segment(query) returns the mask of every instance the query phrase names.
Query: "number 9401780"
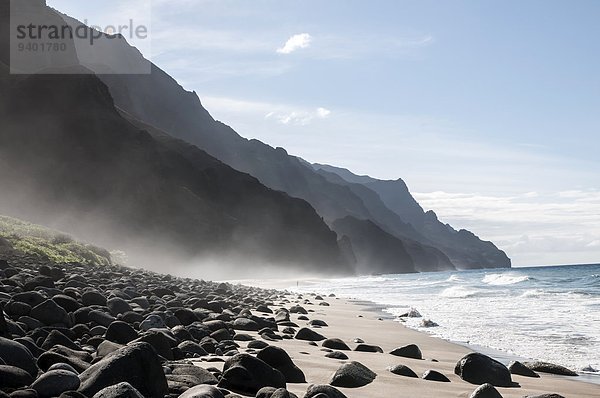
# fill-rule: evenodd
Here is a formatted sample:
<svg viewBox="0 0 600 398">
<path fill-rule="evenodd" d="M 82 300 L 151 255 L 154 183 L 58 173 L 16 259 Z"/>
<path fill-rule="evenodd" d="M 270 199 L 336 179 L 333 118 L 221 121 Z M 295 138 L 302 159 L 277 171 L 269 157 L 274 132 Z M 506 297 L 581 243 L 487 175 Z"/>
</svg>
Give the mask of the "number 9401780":
<svg viewBox="0 0 600 398">
<path fill-rule="evenodd" d="M 17 47 L 19 52 L 65 52 L 67 49 L 67 43 L 54 43 L 50 42 L 46 43 L 42 42 L 42 43 L 31 42 L 29 43 L 19 43 Z"/>
</svg>

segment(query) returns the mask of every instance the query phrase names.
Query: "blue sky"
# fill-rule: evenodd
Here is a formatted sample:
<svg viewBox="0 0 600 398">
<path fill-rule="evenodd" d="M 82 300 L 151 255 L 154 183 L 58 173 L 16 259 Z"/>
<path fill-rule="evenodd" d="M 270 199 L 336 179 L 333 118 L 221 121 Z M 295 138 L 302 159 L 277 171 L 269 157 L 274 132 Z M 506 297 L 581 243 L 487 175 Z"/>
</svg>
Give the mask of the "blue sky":
<svg viewBox="0 0 600 398">
<path fill-rule="evenodd" d="M 379 1 L 333 0 L 324 1 L 238 0 L 152 0 L 152 49 L 143 52 L 190 90 L 195 90 L 212 115 L 235 128 L 242 136 L 260 139 L 311 161 L 347 167 L 356 172 L 389 179 L 403 177 L 424 207 L 436 210 L 442 220 L 468 228 L 505 249 L 517 265 L 553 264 L 600 261 L 600 116 L 600 24 L 600 1 Z M 142 0 L 94 2 L 96 6 L 73 0 L 48 0 L 49 4 L 76 17 L 105 25 L 122 18 L 142 18 Z"/>
</svg>

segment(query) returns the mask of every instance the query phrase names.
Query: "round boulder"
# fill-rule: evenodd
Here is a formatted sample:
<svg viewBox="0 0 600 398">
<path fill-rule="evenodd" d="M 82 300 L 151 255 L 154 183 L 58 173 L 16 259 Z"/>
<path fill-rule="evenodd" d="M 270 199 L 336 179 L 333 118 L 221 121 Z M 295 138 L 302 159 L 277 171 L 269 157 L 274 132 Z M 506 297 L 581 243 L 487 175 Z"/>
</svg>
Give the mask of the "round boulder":
<svg viewBox="0 0 600 398">
<path fill-rule="evenodd" d="M 273 346 L 268 346 L 263 349 L 257 354 L 257 358 L 263 361 L 272 367 L 280 371 L 284 376 L 287 383 L 305 383 L 306 381 L 304 373 L 294 363 L 286 351 L 279 347 Z"/>
<path fill-rule="evenodd" d="M 178 348 L 187 356 L 204 356 L 208 355 L 208 352 L 202 348 L 203 347 L 199 344 L 193 341 L 184 341 L 178 345 Z"/>
<path fill-rule="evenodd" d="M 90 306 L 95 305 L 104 306 L 107 304 L 107 300 L 105 296 L 100 293 L 96 291 L 87 291 L 87 292 L 82 293 L 81 300 L 84 306 Z"/>
<path fill-rule="evenodd" d="M 93 398 L 144 398 L 142 394 L 130 384 L 126 382 L 122 382 L 117 384 L 107 387 L 101 390 L 94 395 Z"/>
<path fill-rule="evenodd" d="M 344 394 L 335 388 L 329 385 L 310 385 L 308 388 L 304 398 L 335 398 L 348 398 Z"/>
<path fill-rule="evenodd" d="M 26 371 L 18 367 L 6 365 L 0 365 L 0 388 L 17 388 L 24 387 L 29 385 L 33 382 L 34 378 Z"/>
<path fill-rule="evenodd" d="M 520 362 L 518 361 L 514 361 L 509 364 L 508 368 L 512 375 L 513 374 L 519 375 L 527 377 L 539 378 L 540 376 L 535 372 L 531 369 Z"/>
<path fill-rule="evenodd" d="M 362 343 L 360 345 L 359 343 L 355 349 L 355 351 L 361 352 L 378 353 L 383 353 L 383 349 L 380 347 L 375 345 L 371 345 Z"/>
<path fill-rule="evenodd" d="M 35 359 L 29 350 L 23 345 L 17 342 L 4 338 L 0 337 L 0 359 L 2 359 L 6 365 L 14 366 L 24 370 L 34 377 L 37 376 L 38 368 Z"/>
<path fill-rule="evenodd" d="M 77 375 L 70 371 L 60 369 L 49 371 L 40 376 L 31 386 L 33 389 L 37 391 L 39 397 L 55 397 L 66 391 L 74 391 L 78 389 L 80 385 L 80 381 Z"/>
<path fill-rule="evenodd" d="M 487 383 L 480 386 L 475 390 L 472 392 L 469 398 L 503 398 L 501 394 L 498 392 L 494 386 L 488 383 Z"/>
<path fill-rule="evenodd" d="M 260 330 L 260 327 L 254 320 L 246 318 L 236 318 L 233 323 L 233 327 L 235 330 L 250 331 L 256 331 Z"/>
<path fill-rule="evenodd" d="M 440 382 L 450 382 L 450 380 L 443 374 L 437 371 L 433 370 L 427 370 L 422 376 L 423 379 L 426 380 Z"/>
<path fill-rule="evenodd" d="M 494 386 L 503 387 L 508 387 L 515 386 L 511 378 L 511 374 L 507 367 L 501 363 L 481 353 L 469 353 L 456 363 L 454 373 L 466 381 L 473 384 L 484 384 L 488 383 Z"/>
<path fill-rule="evenodd" d="M 307 341 L 321 341 L 326 339 L 326 337 L 310 329 L 306 328 L 301 328 L 296 334 L 295 339 Z"/>
<path fill-rule="evenodd" d="M 88 313 L 89 320 L 95 323 L 104 327 L 109 327 L 112 322 L 116 321 L 116 318 L 109 314 L 103 311 L 99 310 L 93 310 Z"/>
<path fill-rule="evenodd" d="M 323 340 L 322 346 L 333 350 L 350 350 L 350 348 L 345 342 L 338 338 L 331 338 L 324 341 Z"/>
<path fill-rule="evenodd" d="M 81 306 L 74 298 L 63 294 L 58 294 L 60 295 L 53 296 L 52 299 L 54 301 L 68 312 L 73 312 L 82 307 Z"/>
<path fill-rule="evenodd" d="M 18 317 L 25 316 L 29 314 L 32 308 L 28 303 L 12 300 L 4 305 L 4 311 L 8 315 L 14 319 L 17 319 Z"/>
<path fill-rule="evenodd" d="M 157 329 L 162 329 L 166 328 L 165 322 L 163 320 L 160 316 L 155 314 L 150 314 L 152 315 L 147 316 L 144 320 L 140 325 L 140 329 L 145 331 L 156 328 Z"/>
<path fill-rule="evenodd" d="M 51 325 L 60 324 L 67 325 L 70 323 L 68 314 L 64 308 L 60 306 L 54 301 L 51 299 L 49 299 L 33 307 L 29 315 L 33 318 L 38 320 L 46 325 Z"/>
<path fill-rule="evenodd" d="M 255 341 L 250 341 L 247 346 L 247 348 L 254 349 L 262 349 L 270 345 L 264 341 L 260 340 L 253 340 Z"/>
<path fill-rule="evenodd" d="M 407 366 L 400 364 L 398 365 L 392 366 L 388 368 L 389 371 L 394 374 L 402 376 L 414 378 L 418 378 L 417 374 L 411 369 Z"/>
<path fill-rule="evenodd" d="M 12 299 L 18 302 L 22 302 L 27 304 L 31 307 L 35 307 L 43 302 L 47 299 L 44 295 L 36 291 L 27 291 L 29 292 L 24 292 L 13 295 Z"/>
<path fill-rule="evenodd" d="M 132 310 L 131 306 L 123 299 L 119 297 L 113 297 L 109 299 L 108 298 L 106 306 L 109 308 L 110 313 L 114 316 L 128 312 Z"/>
<path fill-rule="evenodd" d="M 267 387 L 286 388 L 286 380 L 283 374 L 263 361 L 248 354 L 238 354 L 226 360 L 224 365 L 222 377 L 219 383 L 220 387 L 244 394 L 256 394 L 262 387 Z"/>
<path fill-rule="evenodd" d="M 288 391 L 284 388 L 277 389 L 272 387 L 265 387 L 257 392 L 255 398 L 297 398 L 296 396 Z"/>
<path fill-rule="evenodd" d="M 126 323 L 121 321 L 115 321 L 111 323 L 106 331 L 105 338 L 110 341 L 115 343 L 122 344 L 126 344 L 134 340 L 139 337 L 138 334 L 133 327 Z"/>
<path fill-rule="evenodd" d="M 332 351 L 334 352 L 327 353 L 325 356 L 325 357 L 333 359 L 341 360 L 345 360 L 349 358 L 348 357 L 345 353 L 338 351 Z"/>
<path fill-rule="evenodd" d="M 307 315 L 308 314 L 307 310 L 300 306 L 292 306 L 289 311 L 290 313 L 301 314 Z"/>
<path fill-rule="evenodd" d="M 395 349 L 390 352 L 391 355 L 408 358 L 415 359 L 422 359 L 422 354 L 418 346 L 414 344 L 403 346 Z"/>
<path fill-rule="evenodd" d="M 377 375 L 365 366 L 358 362 L 353 361 L 342 365 L 334 374 L 329 384 L 336 387 L 356 388 L 364 386 L 374 381 Z"/>
<path fill-rule="evenodd" d="M 565 367 L 551 363 L 539 361 L 534 362 L 526 362 L 525 366 L 534 371 L 539 372 L 565 376 L 578 376 L 577 373 Z"/>
<path fill-rule="evenodd" d="M 179 398 L 224 398 L 223 393 L 217 388 L 212 386 L 206 385 L 198 385 L 189 389 L 179 396 Z"/>
<path fill-rule="evenodd" d="M 65 363 L 55 363 L 48 368 L 48 371 L 55 370 L 65 370 L 70 371 L 75 374 L 79 374 L 79 372 L 74 368 L 70 365 Z"/>
<path fill-rule="evenodd" d="M 159 357 L 150 344 L 143 342 L 137 342 L 129 345 L 114 352 L 91 366 L 80 374 L 81 384 L 79 391 L 87 396 L 92 396 L 106 387 L 122 382 L 128 382 L 146 398 L 162 398 L 168 394 L 168 386 Z"/>
</svg>

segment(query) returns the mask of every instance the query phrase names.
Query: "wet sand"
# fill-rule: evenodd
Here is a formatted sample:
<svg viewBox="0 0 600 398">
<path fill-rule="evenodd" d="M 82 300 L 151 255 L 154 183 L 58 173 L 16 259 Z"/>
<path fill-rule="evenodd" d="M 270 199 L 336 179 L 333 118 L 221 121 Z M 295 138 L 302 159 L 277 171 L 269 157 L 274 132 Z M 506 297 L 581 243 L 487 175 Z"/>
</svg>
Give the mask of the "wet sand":
<svg viewBox="0 0 600 398">
<path fill-rule="evenodd" d="M 351 351 L 343 351 L 350 359 L 343 361 L 327 358 L 319 342 L 317 346 L 312 346 L 308 342 L 293 339 L 267 343 L 282 347 L 291 357 L 295 363 L 306 374 L 307 384 L 288 384 L 288 390 L 302 398 L 309 384 L 327 384 L 336 370 L 345 362 L 358 361 L 376 373 L 378 377 L 371 384 L 358 388 L 339 388 L 348 398 L 397 396 L 416 397 L 468 397 L 478 386 L 464 381 L 454 374 L 454 367 L 458 360 L 472 351 L 466 347 L 451 343 L 405 327 L 401 323 L 388 319 L 384 319 L 375 311 L 362 303 L 337 298 L 325 297 L 330 306 L 321 306 L 310 295 L 303 295 L 313 303 L 307 305 L 294 294 L 287 296 L 292 303 L 297 302 L 309 311 L 307 318 L 324 320 L 329 326 L 313 329 L 328 338 L 340 338 L 353 349 L 357 344 L 353 342 L 356 337 L 362 339 L 365 343 L 380 346 L 385 353 L 371 353 Z M 569 398 L 600 397 L 600 386 L 579 381 L 577 377 L 558 376 L 541 373 L 539 379 L 513 375 L 513 380 L 520 384 L 521 388 L 498 388 L 503 397 L 512 398 L 552 393 L 557 393 Z M 450 379 L 451 383 L 445 383 L 405 377 L 393 374 L 386 369 L 390 366 L 400 364 L 407 365 L 420 377 L 425 371 L 432 369 L 441 372 Z M 419 345 L 425 359 L 421 360 L 398 357 L 388 354 L 392 349 L 409 344 Z M 308 321 L 298 320 L 298 314 L 291 314 L 291 321 L 297 323 L 299 327 L 308 327 Z M 196 362 L 201 367 L 217 367 L 222 364 L 211 362 Z M 273 310 L 281 307 L 285 303 L 275 303 Z M 247 332 L 258 339 L 262 339 L 257 333 Z M 248 343 L 241 343 L 241 351 Z M 289 287 L 289 281 L 283 281 Z"/>
</svg>

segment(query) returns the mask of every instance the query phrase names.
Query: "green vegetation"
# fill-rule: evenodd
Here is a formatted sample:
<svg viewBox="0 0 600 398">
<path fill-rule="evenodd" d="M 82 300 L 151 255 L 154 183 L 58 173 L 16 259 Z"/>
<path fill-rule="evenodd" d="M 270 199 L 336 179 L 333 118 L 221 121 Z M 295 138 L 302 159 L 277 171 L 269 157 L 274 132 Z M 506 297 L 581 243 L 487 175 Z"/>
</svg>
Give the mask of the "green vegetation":
<svg viewBox="0 0 600 398">
<path fill-rule="evenodd" d="M 102 265 L 111 265 L 111 259 L 110 253 L 104 249 L 76 241 L 66 234 L 33 224 L 9 217 L 4 216 L 0 216 L 0 246 L 2 246 L 2 240 L 8 243 L 14 250 L 31 255 L 36 255 L 49 260 L 57 264 L 76 263 Z"/>
</svg>

